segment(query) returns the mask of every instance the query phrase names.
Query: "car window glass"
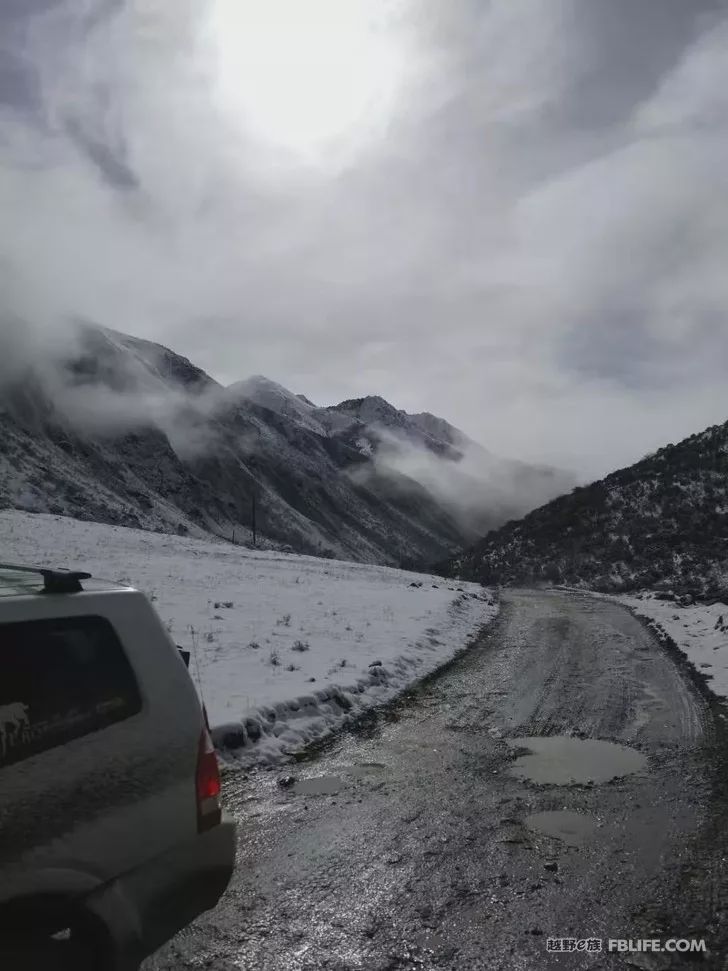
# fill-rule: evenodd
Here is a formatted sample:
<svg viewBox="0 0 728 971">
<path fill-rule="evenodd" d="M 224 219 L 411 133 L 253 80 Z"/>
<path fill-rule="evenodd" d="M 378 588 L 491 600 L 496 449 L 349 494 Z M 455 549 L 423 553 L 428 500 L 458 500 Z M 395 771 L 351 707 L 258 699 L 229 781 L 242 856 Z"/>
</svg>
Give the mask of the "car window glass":
<svg viewBox="0 0 728 971">
<path fill-rule="evenodd" d="M 139 712 L 141 703 L 134 674 L 112 625 L 102 617 L 77 617 L 0 625 L 0 766 L 6 765 L 105 728 Z"/>
</svg>

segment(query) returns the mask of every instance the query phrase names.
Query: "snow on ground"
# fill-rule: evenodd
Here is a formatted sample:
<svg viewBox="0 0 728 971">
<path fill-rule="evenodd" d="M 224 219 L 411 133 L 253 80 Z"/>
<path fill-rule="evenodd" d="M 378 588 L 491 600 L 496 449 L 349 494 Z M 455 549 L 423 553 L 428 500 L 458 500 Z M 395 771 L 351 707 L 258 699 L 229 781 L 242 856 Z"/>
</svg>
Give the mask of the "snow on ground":
<svg viewBox="0 0 728 971">
<path fill-rule="evenodd" d="M 644 593 L 633 596 L 619 595 L 611 597 L 652 622 L 658 633 L 662 631 L 670 637 L 690 661 L 709 682 L 708 686 L 718 696 L 728 699 L 728 606 L 720 603 L 682 606 L 670 601 L 658 600 L 653 593 Z"/>
<path fill-rule="evenodd" d="M 193 652 L 191 668 L 200 685 L 217 745 L 227 760 L 244 766 L 278 761 L 288 753 L 327 734 L 366 709 L 390 700 L 465 647 L 478 630 L 495 617 L 498 608 L 491 593 L 475 584 L 459 583 L 385 567 L 244 549 L 226 544 L 82 521 L 58 516 L 0 510 L 0 558 L 4 561 L 84 569 L 101 578 L 130 583 L 148 594 L 176 643 Z"/>
</svg>

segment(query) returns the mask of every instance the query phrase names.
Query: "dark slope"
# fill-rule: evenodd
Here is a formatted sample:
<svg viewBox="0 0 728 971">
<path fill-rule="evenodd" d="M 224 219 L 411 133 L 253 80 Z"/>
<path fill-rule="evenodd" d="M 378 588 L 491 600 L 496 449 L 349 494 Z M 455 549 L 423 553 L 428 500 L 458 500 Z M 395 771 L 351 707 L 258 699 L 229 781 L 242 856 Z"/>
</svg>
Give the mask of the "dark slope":
<svg viewBox="0 0 728 971">
<path fill-rule="evenodd" d="M 252 500 L 256 496 L 258 536 L 263 545 L 288 546 L 295 551 L 394 564 L 446 555 L 463 545 L 467 535 L 422 486 L 407 477 L 392 475 L 382 482 L 373 468 L 362 484 L 349 471 L 371 460 L 345 442 L 311 430 L 271 410 L 229 393 L 189 361 L 158 345 L 94 327 L 85 327 L 65 359 L 49 374 L 27 370 L 0 397 L 0 505 L 136 527 L 216 535 L 250 541 Z"/>
<path fill-rule="evenodd" d="M 541 581 L 576 584 L 603 591 L 649 588 L 668 589 L 707 598 L 725 598 L 728 593 L 728 422 L 692 436 L 677 445 L 671 444 L 628 468 L 614 473 L 600 481 L 578 489 L 491 533 L 462 554 L 442 565 L 440 570 L 447 575 L 491 583 L 527 584 Z"/>
</svg>

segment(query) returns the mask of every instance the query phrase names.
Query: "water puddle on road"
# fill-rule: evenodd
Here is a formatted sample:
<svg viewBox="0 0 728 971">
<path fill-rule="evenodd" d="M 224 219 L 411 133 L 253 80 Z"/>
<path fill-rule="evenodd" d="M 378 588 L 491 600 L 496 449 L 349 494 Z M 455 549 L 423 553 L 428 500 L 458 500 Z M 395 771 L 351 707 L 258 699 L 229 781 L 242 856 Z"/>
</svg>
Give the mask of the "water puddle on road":
<svg viewBox="0 0 728 971">
<path fill-rule="evenodd" d="M 527 816 L 524 821 L 527 828 L 546 835 L 557 838 L 566 844 L 572 846 L 580 846 L 592 836 L 596 827 L 596 820 L 584 814 L 563 810 L 538 812 Z"/>
<path fill-rule="evenodd" d="M 334 795 L 347 786 L 347 779 L 336 775 L 326 775 L 296 780 L 290 786 L 290 791 L 295 794 L 304 795 Z M 371 762 L 362 762 L 340 767 L 340 771 L 350 780 L 373 780 L 372 788 L 382 787 L 385 783 L 376 781 L 386 767 L 383 763 Z"/>
<path fill-rule="evenodd" d="M 509 768 L 510 773 L 521 779 L 543 784 L 563 785 L 605 782 L 637 772 L 646 766 L 646 756 L 633 749 L 615 743 L 592 739 L 583 739 L 566 736 L 526 737 L 505 740 L 512 749 L 528 749 L 528 754 L 520 755 Z"/>
<path fill-rule="evenodd" d="M 354 778 L 361 779 L 375 777 L 386 767 L 383 763 L 371 762 L 361 762 L 350 766 L 345 769 L 347 775 Z"/>
<path fill-rule="evenodd" d="M 338 793 L 344 785 L 343 780 L 334 776 L 320 776 L 296 781 L 291 788 L 294 793 L 304 795 L 330 795 Z"/>
</svg>

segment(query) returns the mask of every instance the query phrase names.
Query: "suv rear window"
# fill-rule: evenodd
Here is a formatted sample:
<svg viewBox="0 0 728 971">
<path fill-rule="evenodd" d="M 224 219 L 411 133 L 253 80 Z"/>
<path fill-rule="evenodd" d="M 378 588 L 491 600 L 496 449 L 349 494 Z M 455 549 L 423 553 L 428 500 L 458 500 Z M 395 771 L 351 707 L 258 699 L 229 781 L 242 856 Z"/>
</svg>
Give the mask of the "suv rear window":
<svg viewBox="0 0 728 971">
<path fill-rule="evenodd" d="M 7 765 L 101 729 L 136 714 L 141 708 L 141 699 L 133 672 L 113 627 L 104 617 L 88 616 L 6 624 L 0 624 L 0 767 Z"/>
</svg>

